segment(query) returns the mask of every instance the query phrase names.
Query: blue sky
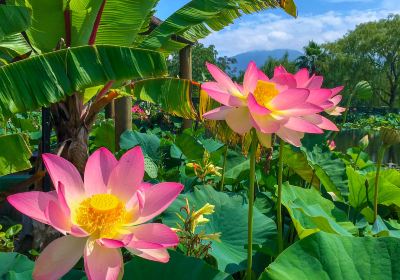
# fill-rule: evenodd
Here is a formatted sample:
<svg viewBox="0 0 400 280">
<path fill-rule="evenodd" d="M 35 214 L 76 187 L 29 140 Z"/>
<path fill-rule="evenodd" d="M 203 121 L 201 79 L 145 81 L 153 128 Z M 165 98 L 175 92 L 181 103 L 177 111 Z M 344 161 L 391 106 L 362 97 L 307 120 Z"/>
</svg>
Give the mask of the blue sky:
<svg viewBox="0 0 400 280">
<path fill-rule="evenodd" d="M 205 44 L 214 44 L 220 54 L 229 56 L 252 50 L 291 49 L 301 50 L 304 45 L 310 40 L 314 40 L 320 43 L 337 40 L 358 24 L 387 17 L 391 13 L 400 13 L 400 0 L 295 0 L 299 13 L 298 19 L 292 18 L 280 10 L 268 10 L 258 13 L 244 16 L 223 30 L 212 34 L 201 42 Z M 164 20 L 169 15 L 189 1 L 185 0 L 160 0 L 156 15 Z"/>
</svg>

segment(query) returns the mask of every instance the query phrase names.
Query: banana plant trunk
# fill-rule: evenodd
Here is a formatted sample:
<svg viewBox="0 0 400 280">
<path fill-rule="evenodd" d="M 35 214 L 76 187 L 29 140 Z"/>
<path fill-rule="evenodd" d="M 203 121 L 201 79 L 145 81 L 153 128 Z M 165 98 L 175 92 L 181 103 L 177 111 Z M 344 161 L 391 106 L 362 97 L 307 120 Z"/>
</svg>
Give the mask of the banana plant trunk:
<svg viewBox="0 0 400 280">
<path fill-rule="evenodd" d="M 97 99 L 96 102 L 83 103 L 83 97 L 79 94 L 74 94 L 68 97 L 64 102 L 53 104 L 50 109 L 53 125 L 57 138 L 57 154 L 71 162 L 77 169 L 83 177 L 85 167 L 88 157 L 89 152 L 88 141 L 89 133 L 99 111 L 112 101 L 116 95 L 112 95 Z M 37 248 L 42 249 L 55 239 L 59 237 L 59 233 L 50 227 L 34 221 L 33 226 L 33 231 L 34 241 L 33 248 Z M 105 91 L 108 91 L 106 86 Z"/>
<path fill-rule="evenodd" d="M 67 98 L 64 102 L 55 104 L 51 107 L 52 119 L 57 138 L 57 154 L 71 162 L 78 170 L 82 176 L 83 174 L 86 162 L 88 158 L 88 138 L 90 129 L 93 123 L 85 123 L 81 118 L 85 113 L 87 107 L 83 105 L 83 100 L 79 94 L 75 94 Z"/>
</svg>

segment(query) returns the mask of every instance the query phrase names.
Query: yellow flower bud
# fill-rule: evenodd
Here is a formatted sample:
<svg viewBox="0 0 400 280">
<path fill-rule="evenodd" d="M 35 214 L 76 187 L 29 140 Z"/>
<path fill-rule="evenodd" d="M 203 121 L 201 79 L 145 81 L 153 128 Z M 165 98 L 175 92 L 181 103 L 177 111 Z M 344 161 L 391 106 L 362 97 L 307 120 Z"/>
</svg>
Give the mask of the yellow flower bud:
<svg viewBox="0 0 400 280">
<path fill-rule="evenodd" d="M 221 236 L 221 232 L 217 232 L 219 233 L 205 234 L 201 236 L 201 239 L 206 240 L 212 240 L 214 241 L 221 242 L 220 238 Z"/>
<path fill-rule="evenodd" d="M 362 138 L 360 139 L 358 145 L 359 143 L 359 147 L 363 150 L 365 150 L 369 144 L 369 139 L 368 134 L 366 135 Z"/>
<path fill-rule="evenodd" d="M 190 218 L 191 222 L 191 230 L 194 234 L 196 227 L 200 224 L 204 224 L 208 222 L 210 220 L 206 218 L 204 218 L 204 215 L 209 215 L 215 212 L 214 211 L 215 206 L 208 203 L 206 203 L 203 207 L 196 211 L 194 211 Z"/>
<path fill-rule="evenodd" d="M 215 206 L 208 203 L 206 203 L 203 207 L 193 213 L 193 217 L 197 218 L 198 216 L 203 215 L 209 215 L 215 212 L 214 211 Z"/>
</svg>

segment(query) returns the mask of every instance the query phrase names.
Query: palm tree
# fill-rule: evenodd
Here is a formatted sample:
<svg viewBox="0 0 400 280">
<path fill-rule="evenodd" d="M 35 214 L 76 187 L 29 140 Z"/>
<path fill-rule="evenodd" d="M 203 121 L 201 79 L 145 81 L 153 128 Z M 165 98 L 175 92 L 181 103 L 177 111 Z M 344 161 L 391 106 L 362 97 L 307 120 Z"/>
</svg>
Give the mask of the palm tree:
<svg viewBox="0 0 400 280">
<path fill-rule="evenodd" d="M 325 53 L 321 47 L 316 42 L 312 41 L 310 41 L 308 45 L 303 48 L 305 54 L 297 58 L 296 63 L 296 65 L 300 68 L 307 68 L 310 72 L 312 74 L 316 74 L 320 72 L 319 63 L 319 62 L 323 60 L 325 56 Z"/>
</svg>

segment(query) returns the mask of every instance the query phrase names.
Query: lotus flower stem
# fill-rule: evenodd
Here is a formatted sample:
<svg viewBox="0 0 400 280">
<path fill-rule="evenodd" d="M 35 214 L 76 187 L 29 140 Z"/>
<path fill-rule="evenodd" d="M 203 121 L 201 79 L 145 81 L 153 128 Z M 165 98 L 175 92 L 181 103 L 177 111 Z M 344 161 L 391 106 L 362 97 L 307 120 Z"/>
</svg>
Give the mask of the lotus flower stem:
<svg viewBox="0 0 400 280">
<path fill-rule="evenodd" d="M 253 217 L 253 210 L 255 190 L 254 188 L 255 178 L 255 167 L 256 155 L 258 143 L 258 138 L 256 133 L 254 129 L 251 131 L 252 135 L 252 141 L 249 154 L 250 160 L 249 186 L 248 195 L 249 202 L 248 219 L 248 247 L 247 254 L 248 252 L 247 259 L 247 271 L 246 276 L 247 280 L 251 280 L 252 278 L 251 273 L 252 275 L 252 249 Z"/>
<path fill-rule="evenodd" d="M 352 94 L 350 94 L 350 95 L 345 108 L 347 109 L 344 111 L 342 123 L 340 126 L 340 128 L 343 128 L 347 120 L 348 112 L 350 108 L 351 102 L 354 95 L 354 90 Z M 337 136 L 339 132 L 340 131 L 334 131 L 332 136 L 331 141 L 335 141 L 334 140 Z"/>
<path fill-rule="evenodd" d="M 374 187 L 374 222 L 375 222 L 377 218 L 378 206 L 378 195 L 379 177 L 380 171 L 383 159 L 385 153 L 386 147 L 385 145 L 382 145 L 379 150 L 377 161 L 377 167 L 375 180 Z"/>
<path fill-rule="evenodd" d="M 280 143 L 279 151 L 278 168 L 278 187 L 277 208 L 277 221 L 278 239 L 277 237 L 278 243 L 278 254 L 280 254 L 283 250 L 283 230 L 282 225 L 283 227 L 282 218 L 282 185 L 283 163 L 283 152 L 284 142 L 281 138 Z"/>
<path fill-rule="evenodd" d="M 223 191 L 224 189 L 224 181 L 225 177 L 226 163 L 227 159 L 228 145 L 226 144 L 225 146 L 223 162 L 222 173 L 220 189 L 220 191 Z"/>
</svg>

